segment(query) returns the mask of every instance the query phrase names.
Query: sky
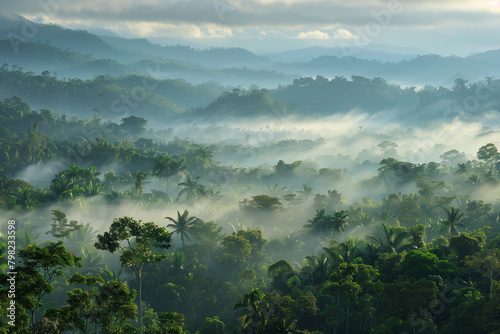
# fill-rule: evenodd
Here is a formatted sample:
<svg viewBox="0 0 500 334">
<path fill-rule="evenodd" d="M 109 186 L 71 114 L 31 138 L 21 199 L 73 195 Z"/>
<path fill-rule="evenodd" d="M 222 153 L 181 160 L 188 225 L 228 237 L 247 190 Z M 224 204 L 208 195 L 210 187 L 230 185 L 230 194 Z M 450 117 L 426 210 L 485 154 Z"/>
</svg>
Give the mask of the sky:
<svg viewBox="0 0 500 334">
<path fill-rule="evenodd" d="M 175 40 L 185 40 L 201 45 L 224 46 L 240 46 L 255 52 L 275 52 L 310 46 L 347 46 L 363 47 L 369 44 L 379 44 L 416 49 L 430 53 L 464 55 L 500 48 L 500 0 L 353 0 L 349 1 L 331 0 L 111 0 L 105 1 L 99 0 L 2 0 L 1 10 L 16 13 L 36 22 L 59 24 L 66 27 L 95 31 L 105 29 L 122 37 L 132 38 L 146 38 L 163 45 Z"/>
</svg>

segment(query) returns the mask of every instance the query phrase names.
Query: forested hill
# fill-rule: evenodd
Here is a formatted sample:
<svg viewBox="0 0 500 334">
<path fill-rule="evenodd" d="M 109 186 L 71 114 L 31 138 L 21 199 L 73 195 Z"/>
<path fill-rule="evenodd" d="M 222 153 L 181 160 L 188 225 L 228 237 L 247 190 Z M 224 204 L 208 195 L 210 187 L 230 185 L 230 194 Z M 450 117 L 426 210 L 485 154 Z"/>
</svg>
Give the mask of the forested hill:
<svg viewBox="0 0 500 334">
<path fill-rule="evenodd" d="M 394 111 L 393 117 L 400 121 L 431 121 L 445 116 L 452 117 L 459 116 L 466 119 L 489 113 L 496 113 L 500 104 L 500 80 L 489 79 L 483 82 L 469 83 L 464 80 L 456 80 L 452 88 L 429 86 L 419 89 L 392 84 L 381 78 L 367 78 L 353 75 L 351 79 L 340 77 L 329 79 L 320 76 L 302 78 L 272 90 L 258 89 L 247 90 L 222 86 L 214 83 L 209 83 L 194 85 L 180 79 L 157 79 L 139 74 L 120 76 L 98 76 L 91 80 L 71 79 L 59 79 L 47 70 L 39 74 L 23 71 L 16 66 L 10 67 L 5 65 L 0 68 L 0 98 L 20 97 L 35 108 L 45 108 L 55 112 L 78 116 L 85 119 L 97 114 L 104 119 L 118 120 L 126 114 L 134 115 L 162 122 L 166 121 L 173 116 L 178 120 L 184 117 L 189 121 L 222 120 L 226 117 L 238 118 L 243 117 L 269 115 L 273 113 L 325 116 L 357 110 L 371 114 L 383 111 Z M 179 117 L 183 112 L 192 111 L 184 116 Z"/>
<path fill-rule="evenodd" d="M 295 74 L 285 74 L 273 70 L 259 68 L 262 66 L 250 67 L 254 62 L 250 60 L 246 61 L 248 52 L 241 49 L 214 49 L 197 51 L 187 47 L 177 46 L 164 50 L 166 53 L 158 57 L 151 55 L 134 56 L 124 60 L 123 57 L 109 58 L 99 58 L 92 54 L 85 54 L 78 50 L 58 47 L 49 43 L 37 41 L 4 39 L 0 41 L 0 61 L 21 67 L 28 71 L 41 72 L 46 70 L 57 73 L 61 77 L 77 77 L 81 79 L 89 79 L 99 75 L 117 75 L 138 74 L 149 75 L 162 79 L 173 79 L 180 78 L 194 84 L 210 82 L 237 85 L 245 84 L 247 86 L 254 84 L 274 87 L 280 84 L 288 82 L 299 76 Z M 221 66 L 216 66 L 210 63 L 210 59 L 217 60 Z M 191 49 L 187 54 L 183 54 L 178 50 Z M 247 56 L 240 57 L 239 53 L 243 53 Z M 228 59 L 238 59 L 235 63 Z M 124 55 L 129 51 L 123 51 Z M 231 56 L 235 52 L 235 58 Z M 205 64 L 200 60 L 206 60 Z"/>
<path fill-rule="evenodd" d="M 470 83 L 461 79 L 457 79 L 452 87 L 433 86 L 428 85 L 421 89 L 414 87 L 404 87 L 390 83 L 381 78 L 367 78 L 353 75 L 350 80 L 343 77 L 336 77 L 330 80 L 319 75 L 315 78 L 307 77 L 294 80 L 292 84 L 270 91 L 270 96 L 295 108 L 304 113 L 310 112 L 319 115 L 327 115 L 354 110 L 359 110 L 372 113 L 383 110 L 397 110 L 396 115 L 399 120 L 412 120 L 416 117 L 423 121 L 439 118 L 445 115 L 471 117 L 495 110 L 500 106 L 500 80 L 492 80 Z"/>
<path fill-rule="evenodd" d="M 0 89 L 0 95 L 4 98 L 15 96 L 19 96 L 37 108 L 43 108 L 66 114 L 70 116 L 77 115 L 82 118 L 91 118 L 96 112 L 100 116 L 107 119 L 120 118 L 127 114 L 147 117 L 152 120 L 163 120 L 170 115 L 183 112 L 182 108 L 178 107 L 166 98 L 140 86 L 134 90 L 121 87 L 101 75 L 92 80 L 70 79 L 62 79 L 52 76 L 50 72 L 45 71 L 38 75 L 32 72 L 22 72 L 19 68 L 13 67 L 10 71 L 5 64 L 0 70 L 1 84 Z"/>
</svg>

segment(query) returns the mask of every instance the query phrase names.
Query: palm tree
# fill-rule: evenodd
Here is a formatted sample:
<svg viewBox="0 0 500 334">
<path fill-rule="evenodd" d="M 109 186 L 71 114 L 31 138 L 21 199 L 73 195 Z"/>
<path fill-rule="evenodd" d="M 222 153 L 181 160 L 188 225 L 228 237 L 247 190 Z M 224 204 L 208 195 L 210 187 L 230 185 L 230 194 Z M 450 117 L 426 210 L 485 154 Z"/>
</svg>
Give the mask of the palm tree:
<svg viewBox="0 0 500 334">
<path fill-rule="evenodd" d="M 279 184 L 277 182 L 273 187 L 266 185 L 269 195 L 274 196 L 278 196 L 282 193 L 286 191 L 287 187 L 286 186 L 279 188 L 278 189 Z"/>
<path fill-rule="evenodd" d="M 457 226 L 465 227 L 464 223 L 459 223 L 459 220 L 463 217 L 464 213 L 460 213 L 460 209 L 452 207 L 451 208 L 450 210 L 443 208 L 447 214 L 447 218 L 442 220 L 440 222 L 443 227 L 449 232 L 450 236 L 459 236 L 460 234 L 457 228 Z"/>
<path fill-rule="evenodd" d="M 481 182 L 477 175 L 476 174 L 472 174 L 469 178 L 468 182 L 474 185 Z"/>
<path fill-rule="evenodd" d="M 185 243 L 184 238 L 186 238 L 190 241 L 191 240 L 188 235 L 187 232 L 194 223 L 200 220 L 195 217 L 188 217 L 189 212 L 186 208 L 182 215 L 177 211 L 178 216 L 177 220 L 171 217 L 164 217 L 172 222 L 172 224 L 168 224 L 167 227 L 171 227 L 175 229 L 172 231 L 181 235 L 182 248 L 185 248 Z"/>
<path fill-rule="evenodd" d="M 267 317 L 265 313 L 265 306 L 262 302 L 265 296 L 266 295 L 257 288 L 244 294 L 241 300 L 234 305 L 233 309 L 241 308 L 250 311 L 250 314 L 246 314 L 241 317 L 242 326 L 244 330 L 249 326 L 253 329 L 252 333 L 263 333 L 265 326 L 267 322 Z"/>
<path fill-rule="evenodd" d="M 348 223 L 345 219 L 348 218 L 348 215 L 344 214 L 346 212 L 342 210 L 338 211 L 336 211 L 331 220 L 331 225 L 334 231 L 337 233 L 338 239 L 337 241 L 339 241 L 339 236 L 340 232 L 344 232 L 345 227 L 349 224 Z"/>
<path fill-rule="evenodd" d="M 212 159 L 213 158 L 213 154 L 210 148 L 209 147 L 205 147 L 201 146 L 194 150 L 194 152 L 196 156 L 196 160 L 200 160 L 202 161 L 204 166 L 208 164 Z"/>
<path fill-rule="evenodd" d="M 74 183 L 76 183 L 81 176 L 84 168 L 74 165 L 75 164 L 71 165 L 69 170 L 66 170 L 61 173 L 66 177 L 66 178 Z"/>
<path fill-rule="evenodd" d="M 40 204 L 40 194 L 32 188 L 26 186 L 22 188 L 18 187 L 16 191 L 13 195 L 10 196 L 11 206 L 17 205 L 22 208 L 28 210 L 32 210 Z"/>
<path fill-rule="evenodd" d="M 106 269 L 106 266 L 104 260 L 104 255 L 99 253 L 95 248 L 89 248 L 83 247 L 80 249 L 81 265 L 79 268 L 75 267 L 74 268 L 70 268 L 70 272 L 75 273 L 73 272 L 78 272 L 84 275 L 94 275 L 99 273 Z"/>
<path fill-rule="evenodd" d="M 200 145 L 195 145 L 197 146 L 192 146 L 187 148 L 186 151 L 186 155 L 190 166 L 199 165 L 204 168 L 205 167 L 212 161 L 213 155 L 212 151 L 208 147 L 204 147 Z"/>
<path fill-rule="evenodd" d="M 166 175 L 167 193 L 168 195 L 168 188 L 169 184 L 168 179 L 171 176 L 177 175 L 178 173 L 187 168 L 186 162 L 184 158 L 181 158 L 177 160 L 171 159 L 169 167 L 169 171 Z"/>
<path fill-rule="evenodd" d="M 326 214 L 326 209 L 322 209 L 320 210 L 316 210 L 315 216 L 312 220 L 308 220 L 308 224 L 307 224 L 303 227 L 310 228 L 312 232 L 318 232 L 321 234 L 324 230 L 328 230 L 329 228 L 328 224 L 329 218 L 331 216 Z"/>
<path fill-rule="evenodd" d="M 199 176 L 193 179 L 190 175 L 186 175 L 186 180 L 178 184 L 180 186 L 184 188 L 179 192 L 178 197 L 179 199 L 185 192 L 186 194 L 186 200 L 190 200 L 198 196 L 199 195 L 203 195 L 205 191 L 205 187 L 202 185 L 198 184 L 198 182 Z"/>
<path fill-rule="evenodd" d="M 304 259 L 305 264 L 302 268 L 300 276 L 311 280 L 312 285 L 320 285 L 326 282 L 330 276 L 335 270 L 335 263 L 332 257 L 329 257 L 324 253 L 319 257 L 312 255 L 305 256 Z"/>
<path fill-rule="evenodd" d="M 58 198 L 62 198 L 63 199 L 72 197 L 72 190 L 74 186 L 73 182 L 67 178 L 61 175 L 56 175 L 56 178 L 52 180 L 50 185 L 50 189 Z"/>
<path fill-rule="evenodd" d="M 102 173 L 98 172 L 97 171 L 97 167 L 93 166 L 91 167 L 85 168 L 81 168 L 79 172 L 79 176 L 84 183 L 88 185 L 94 183 L 98 183 L 99 181 L 100 180 L 96 178 Z"/>
<path fill-rule="evenodd" d="M 91 244 L 96 241 L 95 240 L 97 236 L 98 232 L 97 231 L 90 223 L 87 223 L 84 225 L 79 229 L 73 232 L 69 240 L 69 243 L 73 244 L 77 244 L 82 248 L 88 247 L 86 246 Z"/>
<path fill-rule="evenodd" d="M 383 223 L 387 225 L 397 219 L 396 218 L 396 217 L 391 214 L 390 210 L 385 209 L 381 209 L 378 213 L 379 213 L 380 218 L 383 222 Z"/>
<path fill-rule="evenodd" d="M 374 237 L 369 236 L 368 239 L 375 241 L 376 245 L 380 247 L 384 252 L 387 251 L 387 252 L 396 253 L 405 249 L 408 245 L 402 245 L 403 241 L 407 238 L 411 238 L 411 236 L 408 232 L 404 232 L 396 233 L 395 229 L 382 223 L 385 240 L 381 238 L 377 239 Z"/>
<path fill-rule="evenodd" d="M 459 163 L 457 166 L 457 170 L 455 172 L 456 175 L 467 174 L 469 173 L 468 167 L 466 163 Z"/>
<path fill-rule="evenodd" d="M 29 245 L 33 245 L 38 243 L 39 234 L 35 234 L 36 227 L 34 223 L 29 220 L 23 221 L 18 222 L 16 229 L 23 232 L 16 234 L 16 247 L 19 249 L 27 248 Z"/>
<path fill-rule="evenodd" d="M 123 267 L 119 267 L 121 268 L 117 271 L 112 271 L 106 268 L 102 269 L 101 268 L 100 275 L 103 279 L 105 282 L 110 281 L 120 281 L 120 277 L 123 273 Z"/>
<path fill-rule="evenodd" d="M 349 240 L 343 242 L 339 244 L 339 248 L 338 252 L 341 257 L 341 262 L 345 262 L 350 263 L 355 259 L 360 256 L 364 255 L 365 252 L 360 247 L 366 242 L 358 236 L 355 238 L 349 235 Z M 329 248 L 323 248 L 326 250 Z"/>
<path fill-rule="evenodd" d="M 162 155 L 164 156 L 156 157 L 154 160 L 154 165 L 152 171 L 152 175 L 157 176 L 158 178 L 159 188 L 158 188 L 160 191 L 160 182 L 161 178 L 166 178 L 168 175 L 170 171 L 170 164 L 172 160 L 172 158 L 167 155 Z"/>
<path fill-rule="evenodd" d="M 304 183 L 302 186 L 303 189 L 298 191 L 301 195 L 302 196 L 308 199 L 312 196 L 312 192 L 314 188 L 313 188 L 308 185 Z"/>
</svg>

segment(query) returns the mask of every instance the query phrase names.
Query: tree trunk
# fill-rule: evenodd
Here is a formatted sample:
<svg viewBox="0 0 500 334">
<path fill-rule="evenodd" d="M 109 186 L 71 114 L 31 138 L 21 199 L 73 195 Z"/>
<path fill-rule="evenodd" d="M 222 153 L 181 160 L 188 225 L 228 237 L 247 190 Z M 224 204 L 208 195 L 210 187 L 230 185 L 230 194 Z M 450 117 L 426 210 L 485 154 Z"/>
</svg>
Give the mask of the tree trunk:
<svg viewBox="0 0 500 334">
<path fill-rule="evenodd" d="M 166 177 L 166 192 L 168 197 L 169 192 L 168 187 L 169 189 L 168 177 Z"/>
<path fill-rule="evenodd" d="M 365 319 L 362 330 L 364 333 L 365 331 L 368 317 L 368 310 L 366 313 Z"/>
<path fill-rule="evenodd" d="M 491 300 L 493 293 L 493 281 L 494 281 L 493 277 L 493 273 L 490 273 L 490 300 Z"/>
<path fill-rule="evenodd" d="M 35 316 L 36 308 L 33 312 L 32 310 L 32 333 L 35 334 Z"/>
<path fill-rule="evenodd" d="M 413 315 L 412 309 L 410 306 L 410 312 L 412 321 L 413 333 L 414 334 L 416 333 L 415 324 L 414 318 Z"/>
<path fill-rule="evenodd" d="M 140 270 L 138 271 L 139 281 L 139 324 L 140 328 L 139 333 L 141 334 L 143 333 L 142 314 L 142 271 Z"/>
<path fill-rule="evenodd" d="M 349 332 L 349 304 L 348 304 L 347 308 L 347 312 L 346 327 L 346 334 L 350 333 Z"/>
</svg>

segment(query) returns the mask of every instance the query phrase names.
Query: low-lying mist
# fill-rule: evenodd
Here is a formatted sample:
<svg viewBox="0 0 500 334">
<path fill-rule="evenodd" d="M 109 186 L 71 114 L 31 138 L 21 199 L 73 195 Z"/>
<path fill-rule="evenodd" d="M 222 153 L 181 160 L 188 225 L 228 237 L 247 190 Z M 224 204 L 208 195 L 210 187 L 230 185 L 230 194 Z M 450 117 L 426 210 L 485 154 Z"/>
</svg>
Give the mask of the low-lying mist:
<svg viewBox="0 0 500 334">
<path fill-rule="evenodd" d="M 178 124 L 172 127 L 171 138 L 179 137 L 188 139 L 203 145 L 213 145 L 216 159 L 224 165 L 236 164 L 242 167 L 255 167 L 261 165 L 276 163 L 277 159 L 289 160 L 310 160 L 319 163 L 321 167 L 348 168 L 354 164 L 367 160 L 376 163 L 387 156 L 414 163 L 441 162 L 440 156 L 447 151 L 456 149 L 465 154 L 466 158 L 471 159 L 475 156 L 478 148 L 488 142 L 498 142 L 500 138 L 500 131 L 496 130 L 500 124 L 497 110 L 471 120 L 451 116 L 413 124 L 412 120 L 401 121 L 397 111 L 382 111 L 373 115 L 358 110 L 326 117 L 320 117 L 313 119 L 295 116 L 283 116 L 273 115 L 256 119 L 234 120 L 204 124 L 198 122 L 188 125 Z M 241 145 L 242 149 L 249 148 L 261 148 L 262 154 L 257 154 L 246 157 L 240 157 L 216 151 L 219 144 L 232 145 Z M 303 151 L 293 146 L 295 142 L 311 141 L 315 143 L 312 149 L 303 143 Z M 389 141 L 390 145 L 378 145 Z"/>
</svg>

